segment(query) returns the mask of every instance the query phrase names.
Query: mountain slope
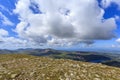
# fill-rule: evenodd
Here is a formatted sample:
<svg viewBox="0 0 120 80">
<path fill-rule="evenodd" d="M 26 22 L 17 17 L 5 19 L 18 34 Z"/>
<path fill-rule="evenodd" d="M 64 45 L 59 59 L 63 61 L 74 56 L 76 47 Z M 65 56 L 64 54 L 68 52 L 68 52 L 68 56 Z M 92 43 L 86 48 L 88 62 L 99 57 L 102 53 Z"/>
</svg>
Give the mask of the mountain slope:
<svg viewBox="0 0 120 80">
<path fill-rule="evenodd" d="M 111 67 L 104 65 L 100 64 L 90 63 L 85 62 L 75 61 L 64 59 L 55 59 L 43 57 L 37 57 L 28 55 L 20 54 L 3 54 L 5 55 L 0 55 L 0 80 L 119 80 L 120 78 L 120 68 Z"/>
<path fill-rule="evenodd" d="M 118 67 L 120 68 L 120 54 L 108 52 L 108 53 L 91 52 L 79 51 L 65 51 L 50 49 L 20 49 L 18 50 L 0 50 L 0 54 L 17 54 L 15 53 L 20 54 L 24 54 L 22 53 L 27 54 L 28 54 L 36 56 L 40 56 L 53 58 L 58 59 L 69 59 L 78 61 L 91 62 L 96 63 L 100 63 L 111 66 Z"/>
</svg>

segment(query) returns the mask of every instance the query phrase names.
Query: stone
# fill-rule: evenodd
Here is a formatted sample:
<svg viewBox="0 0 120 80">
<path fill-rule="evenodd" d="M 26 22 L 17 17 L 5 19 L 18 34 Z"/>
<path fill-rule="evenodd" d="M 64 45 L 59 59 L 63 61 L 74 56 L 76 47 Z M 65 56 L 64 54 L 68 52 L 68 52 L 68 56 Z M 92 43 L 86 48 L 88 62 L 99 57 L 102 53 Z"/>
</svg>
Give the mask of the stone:
<svg viewBox="0 0 120 80">
<path fill-rule="evenodd" d="M 18 75 L 19 74 L 11 74 L 11 78 L 16 78 Z"/>
</svg>

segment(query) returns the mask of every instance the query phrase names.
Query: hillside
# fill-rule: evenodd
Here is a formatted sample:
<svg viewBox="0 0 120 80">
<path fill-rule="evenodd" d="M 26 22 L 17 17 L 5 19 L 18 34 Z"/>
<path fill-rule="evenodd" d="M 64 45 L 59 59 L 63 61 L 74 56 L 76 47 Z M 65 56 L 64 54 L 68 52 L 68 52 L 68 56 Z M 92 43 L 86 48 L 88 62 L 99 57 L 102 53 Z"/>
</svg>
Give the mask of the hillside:
<svg viewBox="0 0 120 80">
<path fill-rule="evenodd" d="M 115 53 L 107 52 L 108 53 L 104 52 L 93 52 L 85 51 L 87 52 L 83 51 L 65 51 L 50 49 L 33 49 L 29 48 L 31 49 L 27 48 L 29 49 L 25 49 L 11 50 L 0 50 L 0 54 L 17 54 L 15 53 L 20 54 L 24 54 L 22 53 L 36 56 L 48 57 L 56 59 L 69 59 L 77 61 L 91 62 L 96 63 L 100 63 L 111 66 L 118 67 L 120 68 L 120 55 L 119 53 Z"/>
<path fill-rule="evenodd" d="M 75 61 L 66 59 L 55 59 L 44 57 L 39 57 L 33 56 L 22 54 L 1 54 L 0 57 L 0 80 L 120 80 L 120 68 L 110 67 L 105 65 L 92 63 L 83 62 L 79 61 Z"/>
</svg>

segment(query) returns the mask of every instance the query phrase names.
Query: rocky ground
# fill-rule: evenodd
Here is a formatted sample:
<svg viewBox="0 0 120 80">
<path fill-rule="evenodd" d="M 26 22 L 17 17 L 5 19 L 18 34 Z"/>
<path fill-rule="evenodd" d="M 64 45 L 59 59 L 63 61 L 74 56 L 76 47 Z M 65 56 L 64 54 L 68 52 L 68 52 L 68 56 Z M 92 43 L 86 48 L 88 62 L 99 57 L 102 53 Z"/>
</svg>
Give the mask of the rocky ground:
<svg viewBox="0 0 120 80">
<path fill-rule="evenodd" d="M 28 55 L 20 54 L 3 54 L 5 55 L 0 55 L 0 80 L 120 80 L 120 68 L 110 67 L 105 65 L 99 64 L 91 63 L 76 61 L 69 60 L 63 59 L 55 59 L 43 57 L 37 57 Z"/>
</svg>

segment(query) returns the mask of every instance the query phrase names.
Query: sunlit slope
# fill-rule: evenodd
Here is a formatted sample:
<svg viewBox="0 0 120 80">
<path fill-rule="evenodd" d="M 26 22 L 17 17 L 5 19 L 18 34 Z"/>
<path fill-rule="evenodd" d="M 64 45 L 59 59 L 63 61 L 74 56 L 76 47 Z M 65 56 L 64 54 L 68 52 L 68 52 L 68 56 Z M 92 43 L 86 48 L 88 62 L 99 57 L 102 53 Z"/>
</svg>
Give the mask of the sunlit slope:
<svg viewBox="0 0 120 80">
<path fill-rule="evenodd" d="M 120 80 L 120 68 L 110 67 L 105 65 L 99 64 L 90 63 L 84 62 L 76 61 L 65 59 L 55 59 L 43 57 L 39 57 L 27 55 L 21 54 L 6 54 L 4 55 L 0 55 L 0 80 Z"/>
</svg>

